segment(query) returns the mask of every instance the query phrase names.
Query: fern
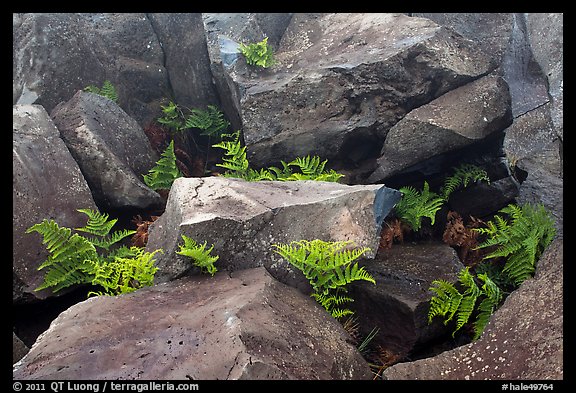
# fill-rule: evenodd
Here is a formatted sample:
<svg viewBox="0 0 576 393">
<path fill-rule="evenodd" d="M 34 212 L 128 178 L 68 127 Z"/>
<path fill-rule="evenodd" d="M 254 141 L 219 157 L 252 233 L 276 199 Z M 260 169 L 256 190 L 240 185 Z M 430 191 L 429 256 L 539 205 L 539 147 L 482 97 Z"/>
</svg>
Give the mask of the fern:
<svg viewBox="0 0 576 393">
<path fill-rule="evenodd" d="M 158 123 L 165 125 L 174 131 L 181 131 L 185 128 L 185 124 L 184 115 L 178 105 L 172 101 L 169 101 L 167 105 L 160 105 L 163 115 L 157 119 Z"/>
<path fill-rule="evenodd" d="M 246 59 L 247 64 L 252 65 L 256 65 L 261 67 L 266 68 L 270 67 L 276 63 L 274 58 L 273 51 L 272 47 L 267 43 L 268 36 L 261 41 L 256 43 L 247 44 L 240 43 L 239 49 Z"/>
<path fill-rule="evenodd" d="M 420 192 L 414 188 L 409 186 L 398 189 L 403 195 L 401 199 L 395 207 L 396 215 L 403 221 L 411 227 L 413 231 L 418 231 L 421 227 L 423 217 L 427 217 L 431 220 L 431 224 L 434 225 L 436 212 L 440 209 L 445 200 L 435 193 L 430 191 L 428 183 L 424 180 L 423 190 Z"/>
<path fill-rule="evenodd" d="M 337 313 L 333 312 L 333 307 L 342 303 L 345 299 L 338 296 L 331 291 L 345 291 L 345 286 L 353 281 L 362 280 L 375 284 L 375 280 L 363 267 L 359 267 L 358 262 L 353 263 L 370 249 L 365 247 L 352 249 L 346 249 L 352 243 L 347 241 L 333 242 L 327 242 L 316 239 L 311 241 L 294 241 L 289 244 L 273 244 L 274 251 L 303 273 L 310 283 L 313 290 L 312 296 L 330 313 L 339 317 L 351 314 L 351 310 L 339 309 Z"/>
<path fill-rule="evenodd" d="M 443 186 L 440 192 L 441 196 L 447 201 L 450 195 L 450 194 L 460 187 L 467 187 L 470 182 L 485 181 L 490 184 L 490 180 L 486 171 L 472 164 L 463 164 L 456 168 L 454 168 L 455 172 L 451 177 L 446 178 Z"/>
<path fill-rule="evenodd" d="M 128 248 L 124 246 L 109 251 L 110 247 L 126 237 L 137 232 L 124 229 L 120 231 L 110 232 L 117 219 L 109 220 L 108 215 L 89 209 L 77 209 L 88 216 L 88 222 L 84 227 L 76 228 L 76 231 L 90 234 L 92 237 L 85 237 L 77 233 L 72 233 L 72 229 L 60 227 L 54 220 L 45 220 L 28 228 L 26 233 L 36 232 L 43 236 L 43 242 L 49 253 L 48 259 L 39 265 L 38 270 L 48 269 L 43 282 L 35 291 L 50 288 L 55 293 L 63 289 L 74 285 L 89 284 L 102 286 L 104 292 L 90 292 L 89 296 L 93 294 L 117 294 L 130 292 L 153 283 L 153 276 L 157 269 L 153 265 L 153 256 L 158 250 L 151 253 L 144 253 L 141 248 L 135 247 Z M 107 251 L 99 253 L 97 247 Z"/>
<path fill-rule="evenodd" d="M 191 109 L 191 113 L 187 118 L 185 124 L 185 128 L 196 128 L 201 130 L 200 135 L 222 138 L 223 132 L 231 125 L 228 121 L 224 119 L 224 114 L 219 109 L 212 105 L 208 105 L 206 111 L 199 109 Z"/>
<path fill-rule="evenodd" d="M 101 89 L 96 86 L 92 85 L 87 86 L 84 90 L 88 92 L 94 93 L 105 97 L 117 103 L 118 101 L 118 95 L 116 89 L 113 85 L 109 80 L 105 80 Z"/>
<path fill-rule="evenodd" d="M 489 221 L 486 228 L 475 228 L 477 232 L 486 236 L 486 240 L 480 244 L 477 248 L 495 247 L 496 249 L 484 257 L 484 259 L 503 258 L 507 259 L 502 270 L 517 287 L 534 273 L 536 263 L 542 253 L 551 242 L 556 234 L 556 230 L 554 226 L 554 221 L 542 204 L 536 205 L 527 204 L 520 206 L 510 204 L 499 211 L 509 216 L 509 221 L 499 215 L 495 216 L 493 221 Z"/>
<path fill-rule="evenodd" d="M 201 245 L 196 243 L 196 241 L 186 235 L 182 235 L 185 244 L 180 245 L 180 250 L 175 253 L 186 256 L 192 259 L 194 265 L 200 268 L 202 272 L 207 272 L 212 276 L 218 271 L 214 264 L 220 257 L 209 255 L 215 246 L 213 245 L 206 251 L 207 243 L 206 241 Z"/>
<path fill-rule="evenodd" d="M 428 322 L 431 323 L 436 316 L 444 317 L 444 325 L 448 324 L 456 315 L 456 325 L 454 330 L 452 336 L 465 325 L 468 323 L 472 315 L 476 312 L 478 313 L 476 320 L 473 324 L 474 330 L 474 335 L 473 339 L 477 339 L 482 333 L 490 317 L 502 300 L 502 293 L 497 285 L 486 274 L 479 274 L 477 278 L 484 283 L 480 288 L 476 283 L 475 278 L 470 272 L 467 266 L 458 273 L 458 281 L 460 286 L 464 288 L 464 293 L 460 292 L 453 284 L 443 280 L 434 280 L 430 289 L 436 294 L 431 298 L 428 316 Z M 482 299 L 478 305 L 478 299 Z"/>
<path fill-rule="evenodd" d="M 163 189 L 169 189 L 176 178 L 182 177 L 182 174 L 176 164 L 176 157 L 174 151 L 174 141 L 172 140 L 161 156 L 154 167 L 150 170 L 148 174 L 143 175 L 144 181 L 146 185 L 154 190 Z"/>
</svg>

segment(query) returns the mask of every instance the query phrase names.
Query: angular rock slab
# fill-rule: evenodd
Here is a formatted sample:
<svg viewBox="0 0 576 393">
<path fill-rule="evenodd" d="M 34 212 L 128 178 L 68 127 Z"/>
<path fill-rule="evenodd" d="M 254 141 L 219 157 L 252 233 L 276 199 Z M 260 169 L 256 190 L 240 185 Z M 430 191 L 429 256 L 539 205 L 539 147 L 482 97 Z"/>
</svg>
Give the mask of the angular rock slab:
<svg viewBox="0 0 576 393">
<path fill-rule="evenodd" d="M 427 104 L 413 110 L 391 128 L 386 137 L 377 168 L 368 179 L 369 182 L 377 182 L 390 177 L 419 162 L 446 152 L 454 151 L 482 140 L 494 133 L 503 130 L 512 123 L 510 96 L 506 82 L 500 77 L 492 75 L 482 78 L 447 93 Z"/>
<path fill-rule="evenodd" d="M 375 260 L 366 265 L 366 269 L 375 279 L 376 285 L 365 282 L 355 282 L 350 287 L 350 294 L 354 301 L 350 307 L 354 310 L 359 324 L 365 335 L 373 328 L 379 328 L 378 333 L 370 344 L 375 346 L 379 345 L 390 353 L 402 358 L 432 341 L 450 332 L 439 320 L 429 325 L 427 318 L 430 300 L 434 293 L 429 290 L 433 280 L 443 280 L 456 283 L 458 272 L 464 267 L 453 249 L 445 244 L 436 242 L 424 242 L 416 244 L 395 244 L 389 249 L 381 251 Z"/>
<path fill-rule="evenodd" d="M 49 289 L 38 292 L 33 291 L 43 282 L 44 271 L 37 271 L 38 266 L 46 260 L 48 253 L 42 243 L 42 237 L 37 234 L 25 234 L 26 229 L 46 219 L 54 219 L 59 225 L 72 228 L 85 226 L 85 216 L 75 210 L 83 208 L 97 209 L 92 195 L 78 165 L 62 140 L 57 129 L 44 108 L 39 105 L 14 105 L 13 110 L 13 286 L 13 301 L 18 302 L 42 299 L 52 295 Z"/>
<path fill-rule="evenodd" d="M 306 289 L 309 285 L 299 271 L 292 270 L 289 264 L 273 251 L 272 244 L 303 240 L 352 241 L 359 247 L 369 247 L 372 251 L 366 256 L 373 257 L 377 249 L 382 221 L 400 197 L 400 192 L 381 185 L 350 186 L 337 183 L 308 181 L 271 182 L 267 181 L 249 182 L 243 180 L 219 177 L 179 178 L 173 183 L 164 214 L 150 226 L 147 250 L 164 249 L 164 254 L 158 254 L 156 265 L 160 268 L 156 276 L 159 282 L 172 279 L 182 275 L 191 268 L 190 258 L 175 254 L 183 243 L 181 235 L 186 235 L 201 243 L 214 244 L 213 255 L 219 255 L 220 259 L 214 264 L 217 268 L 231 271 L 259 266 L 264 266 L 280 281 Z"/>
<path fill-rule="evenodd" d="M 551 244 L 538 261 L 536 277 L 526 281 L 508 297 L 501 307 L 494 313 L 483 334 L 477 341 L 443 353 L 431 358 L 393 365 L 382 373 L 386 379 L 432 380 L 507 379 L 538 380 L 563 379 L 563 239 L 557 239 Z"/>
<path fill-rule="evenodd" d="M 115 297 L 96 297 L 77 304 L 60 314 L 47 331 L 40 336 L 27 355 L 13 367 L 13 379 L 176 379 L 180 380 L 247 379 L 369 379 L 371 375 L 369 367 L 353 345 L 348 342 L 349 337 L 340 324 L 312 299 L 272 278 L 263 267 L 233 273 L 230 277 L 225 271 L 212 276 L 189 277 Z"/>
<path fill-rule="evenodd" d="M 112 101 L 99 95 L 82 91 L 78 91 L 68 102 L 59 104 L 52 112 L 51 116 L 68 148 L 78 163 L 91 189 L 97 204 L 102 210 L 113 210 L 127 208 L 144 209 L 161 206 L 162 202 L 160 195 L 145 185 L 142 176 L 152 168 L 158 158 L 151 146 L 146 135 L 136 121 L 130 117 L 117 105 Z"/>
<path fill-rule="evenodd" d="M 489 57 L 472 42 L 424 18 L 413 18 L 400 14 L 356 14 L 337 13 L 333 14 L 293 14 L 275 55 L 278 63 L 269 69 L 254 69 L 241 60 L 225 70 L 228 74 L 227 82 L 238 97 L 236 106 L 241 120 L 250 161 L 257 166 L 264 166 L 280 160 L 291 160 L 296 157 L 316 154 L 326 158 L 347 158 L 349 144 L 373 143 L 377 150 L 389 128 L 413 108 L 421 105 L 453 89 L 490 72 L 494 67 Z"/>
</svg>

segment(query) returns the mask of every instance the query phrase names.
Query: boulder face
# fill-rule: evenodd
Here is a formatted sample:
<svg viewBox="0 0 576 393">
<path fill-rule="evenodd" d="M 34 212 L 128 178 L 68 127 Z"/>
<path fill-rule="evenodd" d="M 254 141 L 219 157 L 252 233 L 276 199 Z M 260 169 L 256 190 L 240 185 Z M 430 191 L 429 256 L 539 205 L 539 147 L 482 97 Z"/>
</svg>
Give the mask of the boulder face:
<svg viewBox="0 0 576 393">
<path fill-rule="evenodd" d="M 59 105 L 52 111 L 51 116 L 68 148 L 78 163 L 91 189 L 97 204 L 103 211 L 125 208 L 142 209 L 161 206 L 162 201 L 160 195 L 146 186 L 143 182 L 142 175 L 146 174 L 154 165 L 158 157 L 151 147 L 147 138 L 140 126 L 117 105 L 112 101 L 96 94 L 78 91 L 70 101 Z"/>
<path fill-rule="evenodd" d="M 50 290 L 34 291 L 43 281 L 44 271 L 37 271 L 38 266 L 46 260 L 48 254 L 42 243 L 42 238 L 37 234 L 25 234 L 26 229 L 46 219 L 54 219 L 59 225 L 72 228 L 85 226 L 85 216 L 75 209 L 97 209 L 90 190 L 76 162 L 60 137 L 57 129 L 44 108 L 38 105 L 14 105 L 13 110 L 13 300 L 16 303 L 42 299 L 52 295 Z"/>
<path fill-rule="evenodd" d="M 493 315 L 480 338 L 469 344 L 440 354 L 434 357 L 395 365 L 384 370 L 383 375 L 386 379 L 455 380 L 481 379 L 534 380 L 563 379 L 563 239 L 556 239 L 539 259 L 535 277 L 524 282 L 518 289 L 513 292 Z"/>
<path fill-rule="evenodd" d="M 289 264 L 273 251 L 272 244 L 303 240 L 352 241 L 359 247 L 369 247 L 372 251 L 367 256 L 373 258 L 378 247 L 379 233 L 383 220 L 401 196 L 399 192 L 381 185 L 351 186 L 327 182 L 305 181 L 271 182 L 265 181 L 255 182 L 219 177 L 202 178 L 179 178 L 173 183 L 164 214 L 149 227 L 147 250 L 163 249 L 164 253 L 157 256 L 157 265 L 160 269 L 156 275 L 159 282 L 170 280 L 187 272 L 192 266 L 189 258 L 174 253 L 183 242 L 180 235 L 185 235 L 200 243 L 214 244 L 213 255 L 220 255 L 215 265 L 218 269 L 233 271 L 252 267 L 265 266 L 273 276 L 281 281 L 308 291 L 308 283 L 300 272 L 292 270 Z"/>
<path fill-rule="evenodd" d="M 494 66 L 487 55 L 470 41 L 424 18 L 411 18 L 401 14 L 294 14 L 276 52 L 277 64 L 270 69 L 252 69 L 242 60 L 225 69 L 227 73 L 224 83 L 233 83 L 231 90 L 238 93 L 237 105 L 251 162 L 259 166 L 310 154 L 316 154 L 326 158 L 345 158 L 356 155 L 349 149 L 365 149 L 364 143 L 371 147 L 360 156 L 375 158 L 389 128 L 411 110 L 453 89 L 490 72 Z"/>
<path fill-rule="evenodd" d="M 145 380 L 170 379 L 184 380 L 245 379 L 304 379 L 308 380 L 343 379 L 370 379 L 371 375 L 369 367 L 353 345 L 348 342 L 349 337 L 340 324 L 312 299 L 272 278 L 263 267 L 233 273 L 230 277 L 225 271 L 212 276 L 188 277 L 179 280 L 142 289 L 127 295 L 112 297 L 96 297 L 77 304 L 62 313 L 40 337 L 25 357 L 14 366 L 13 379 L 141 379 Z"/>
<path fill-rule="evenodd" d="M 378 167 L 368 178 L 368 182 L 377 182 L 399 173 L 413 165 L 440 154 L 457 150 L 487 138 L 493 133 L 504 130 L 512 121 L 510 106 L 510 98 L 506 82 L 499 76 L 487 76 L 449 92 L 427 104 L 413 110 L 391 128 L 387 135 L 380 157 L 377 161 Z"/>
<path fill-rule="evenodd" d="M 358 324 L 367 332 L 374 327 L 379 329 L 371 344 L 375 347 L 379 346 L 401 360 L 437 338 L 451 332 L 439 321 L 428 324 L 427 316 L 429 307 L 429 302 L 433 294 L 429 289 L 433 280 L 444 280 L 453 283 L 457 282 L 457 275 L 464 267 L 453 249 L 442 243 L 431 242 L 422 244 L 395 244 L 390 249 L 381 251 L 376 259 L 366 264 L 365 268 L 374 278 L 377 285 L 364 282 L 356 282 L 352 284 L 349 293 L 354 300 L 351 307 L 355 312 Z"/>
</svg>

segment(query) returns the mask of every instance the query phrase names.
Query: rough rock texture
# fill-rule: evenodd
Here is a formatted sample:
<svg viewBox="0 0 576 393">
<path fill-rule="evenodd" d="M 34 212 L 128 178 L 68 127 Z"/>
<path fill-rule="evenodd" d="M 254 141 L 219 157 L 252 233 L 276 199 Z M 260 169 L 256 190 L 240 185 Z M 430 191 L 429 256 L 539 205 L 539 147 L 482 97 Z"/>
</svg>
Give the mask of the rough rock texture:
<svg viewBox="0 0 576 393">
<path fill-rule="evenodd" d="M 162 201 L 160 195 L 146 186 L 141 175 L 148 173 L 158 159 L 141 127 L 118 106 L 112 101 L 96 94 L 79 91 L 68 102 L 60 104 L 52 111 L 51 116 L 68 148 L 80 167 L 89 185 L 98 206 L 104 211 L 112 209 L 131 208 L 143 209 L 161 205 Z"/>
<path fill-rule="evenodd" d="M 176 14 L 169 16 L 138 13 L 28 13 L 13 15 L 13 103 L 27 104 L 34 103 L 41 104 L 50 112 L 58 103 L 69 100 L 75 92 L 89 85 L 101 86 L 105 79 L 110 80 L 118 90 L 119 105 L 143 127 L 156 119 L 160 114 L 160 105 L 163 100 L 175 96 L 200 106 L 217 103 L 211 83 L 209 66 L 204 60 L 208 56 L 204 52 L 190 53 L 190 48 L 202 49 L 204 36 L 200 19 L 197 14 Z"/>
<path fill-rule="evenodd" d="M 229 276 L 225 271 L 214 276 L 187 277 L 176 281 L 143 289 L 130 294 L 114 297 L 95 297 L 80 303 L 63 312 L 38 339 L 26 357 L 14 366 L 13 379 L 135 379 L 152 380 L 167 379 L 192 380 L 231 379 L 369 379 L 371 375 L 369 368 L 354 346 L 348 342 L 349 337 L 340 324 L 312 299 L 272 278 L 263 267 L 236 272 Z"/>
<path fill-rule="evenodd" d="M 238 109 L 251 162 L 258 166 L 309 154 L 317 154 L 323 157 L 348 159 L 357 155 L 358 159 L 375 158 L 388 129 L 410 110 L 491 71 L 493 66 L 488 57 L 473 43 L 427 19 L 409 17 L 399 14 L 297 14 L 293 15 L 276 53 L 277 64 L 270 69 L 255 69 L 247 66 L 243 59 L 225 69 L 230 90 L 236 92 Z"/>
<path fill-rule="evenodd" d="M 440 279 L 456 283 L 458 272 L 464 267 L 453 249 L 442 243 L 431 242 L 419 244 L 394 244 L 391 249 L 381 251 L 376 259 L 365 264 L 366 269 L 375 279 L 376 285 L 365 282 L 356 282 L 350 286 L 350 294 L 354 301 L 350 307 L 355 310 L 355 316 L 365 335 L 374 327 L 379 328 L 378 334 L 370 344 L 375 347 L 380 346 L 401 359 L 433 340 L 449 332 L 441 321 L 429 324 L 427 318 L 429 302 L 433 294 L 429 289 L 433 280 Z"/>
<path fill-rule="evenodd" d="M 526 281 L 506 299 L 504 303 L 493 315 L 483 334 L 477 341 L 430 358 L 411 362 L 397 364 L 383 371 L 384 378 L 391 379 L 516 379 L 530 380 L 563 379 L 563 239 L 556 239 L 540 258 L 535 277 Z"/>
<path fill-rule="evenodd" d="M 413 110 L 391 128 L 387 135 L 380 157 L 377 161 L 378 167 L 368 178 L 368 182 L 377 182 L 399 173 L 406 168 L 437 155 L 456 150 L 486 138 L 491 134 L 505 129 L 512 121 L 510 106 L 510 97 L 506 83 L 500 76 L 487 76 L 459 88 L 452 90 L 431 102 Z"/>
<path fill-rule="evenodd" d="M 84 215 L 75 210 L 83 208 L 97 209 L 90 190 L 77 164 L 59 135 L 58 131 L 44 108 L 38 105 L 14 105 L 13 110 L 13 286 L 13 302 L 19 302 L 42 299 L 51 295 L 51 290 L 34 291 L 43 281 L 44 271 L 37 271 L 37 267 L 49 256 L 42 243 L 42 237 L 37 234 L 25 234 L 28 228 L 44 219 L 53 219 L 63 227 L 80 227 L 85 225 Z"/>
<path fill-rule="evenodd" d="M 16 335 L 13 331 L 13 344 L 12 348 L 13 356 L 13 364 L 17 362 L 21 359 L 28 353 L 29 349 Z"/>
<path fill-rule="evenodd" d="M 311 181 L 283 182 L 247 182 L 242 180 L 219 177 L 202 178 L 179 178 L 173 183 L 164 214 L 150 226 L 147 250 L 162 248 L 165 252 L 157 257 L 158 272 L 156 276 L 159 281 L 169 280 L 181 275 L 191 268 L 190 258 L 174 254 L 182 243 L 181 235 L 186 235 L 201 243 L 214 244 L 213 254 L 221 257 L 214 265 L 220 269 L 236 270 L 264 265 L 276 279 L 307 290 L 309 284 L 300 272 L 292 270 L 289 264 L 273 251 L 272 243 L 288 243 L 292 241 L 320 239 L 327 241 L 338 241 L 351 240 L 359 247 L 370 247 L 373 251 L 366 256 L 374 257 L 379 241 L 378 236 L 382 222 L 400 196 L 399 192 L 381 185 L 349 186 L 336 183 Z"/>
</svg>

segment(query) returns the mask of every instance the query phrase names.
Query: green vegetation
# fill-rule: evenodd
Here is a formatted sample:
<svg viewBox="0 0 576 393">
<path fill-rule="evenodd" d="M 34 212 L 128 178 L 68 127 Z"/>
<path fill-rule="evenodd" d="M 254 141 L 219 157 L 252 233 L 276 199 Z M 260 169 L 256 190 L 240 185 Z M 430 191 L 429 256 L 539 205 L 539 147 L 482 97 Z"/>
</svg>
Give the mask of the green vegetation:
<svg viewBox="0 0 576 393">
<path fill-rule="evenodd" d="M 447 178 L 446 179 L 441 190 L 442 197 L 447 201 L 449 198 L 450 194 L 460 187 L 467 187 L 470 182 L 486 181 L 489 185 L 490 180 L 486 171 L 481 168 L 471 164 L 464 163 L 455 169 L 455 173 Z"/>
<path fill-rule="evenodd" d="M 272 167 L 265 169 L 263 168 L 258 171 L 251 168 L 246 156 L 246 146 L 242 146 L 239 137 L 239 130 L 234 133 L 222 135 L 223 140 L 219 143 L 212 146 L 217 147 L 225 150 L 222 163 L 216 165 L 228 170 L 222 176 L 229 177 L 240 178 L 249 181 L 258 181 L 262 180 L 281 181 L 310 180 L 336 182 L 343 176 L 333 170 L 326 171 L 325 167 L 327 160 L 322 161 L 318 156 L 311 157 L 297 158 L 289 163 L 281 162 L 283 169 Z M 293 168 L 298 169 L 300 172 L 294 172 Z"/>
<path fill-rule="evenodd" d="M 125 230 L 110 232 L 118 219 L 108 220 L 109 216 L 90 209 L 78 209 L 78 211 L 87 215 L 88 219 L 86 226 L 74 229 L 78 232 L 88 233 L 88 237 L 73 233 L 71 229 L 59 226 L 54 220 L 45 219 L 40 223 L 28 228 L 27 233 L 36 232 L 43 236 L 43 241 L 49 253 L 48 259 L 39 266 L 38 270 L 48 269 L 43 282 L 35 291 L 51 288 L 54 293 L 73 285 L 90 284 L 97 285 L 103 288 L 104 292 L 92 292 L 88 294 L 97 294 L 116 295 L 130 292 L 153 283 L 153 277 L 157 269 L 153 265 L 153 256 L 158 250 L 151 253 L 144 252 L 138 247 L 129 247 L 123 246 L 110 249 L 123 239 L 135 233 L 137 231 Z"/>
<path fill-rule="evenodd" d="M 188 114 L 185 114 L 182 108 L 171 100 L 167 105 L 161 105 L 163 115 L 156 120 L 166 126 L 171 130 L 176 132 L 180 132 L 191 129 L 196 129 L 200 130 L 199 134 L 205 136 L 220 138 L 221 134 L 225 132 L 230 125 L 228 121 L 224 119 L 224 114 L 216 107 L 212 105 L 207 105 L 207 109 L 203 110 L 198 108 L 187 109 Z"/>
<path fill-rule="evenodd" d="M 118 101 L 118 95 L 116 89 L 113 85 L 109 80 L 105 80 L 101 89 L 96 86 L 90 85 L 84 88 L 84 92 L 85 91 L 97 94 L 105 97 L 117 103 Z"/>
<path fill-rule="evenodd" d="M 276 62 L 274 58 L 273 49 L 268 43 L 268 36 L 261 41 L 256 43 L 244 44 L 240 42 L 239 49 L 246 60 L 247 64 L 259 66 L 265 68 L 273 66 Z"/>
<path fill-rule="evenodd" d="M 478 228 L 474 230 L 486 236 L 486 240 L 480 244 L 477 248 L 496 247 L 495 251 L 490 252 L 484 259 L 506 258 L 502 271 L 515 286 L 519 286 L 522 282 L 533 275 L 537 261 L 553 239 L 556 233 L 553 220 L 549 213 L 542 204 L 534 206 L 530 204 L 519 206 L 510 204 L 499 211 L 509 216 L 508 220 L 499 215 L 495 215 L 494 220 L 487 223 L 487 228 Z"/>
<path fill-rule="evenodd" d="M 155 166 L 150 170 L 148 174 L 143 175 L 144 181 L 147 186 L 154 190 L 165 189 L 169 189 L 176 178 L 182 177 L 182 174 L 176 164 L 176 158 L 174 150 L 174 141 L 172 140 L 169 145 L 161 155 L 161 157 L 157 162 Z"/>
<path fill-rule="evenodd" d="M 294 241 L 289 244 L 273 244 L 274 251 L 303 273 L 310 283 L 313 290 L 312 296 L 335 318 L 340 318 L 344 316 L 354 314 L 351 310 L 340 307 L 345 303 L 353 301 L 350 297 L 343 295 L 347 292 L 345 286 L 353 281 L 362 280 L 375 284 L 375 280 L 364 268 L 359 266 L 358 262 L 353 263 L 370 249 L 368 248 L 346 248 L 352 244 L 344 241 L 334 242 L 327 242 L 318 239 L 310 241 L 305 240 L 299 241 Z"/>
<path fill-rule="evenodd" d="M 209 255 L 215 246 L 213 245 L 206 251 L 207 242 L 201 245 L 191 238 L 185 235 L 181 235 L 185 243 L 180 245 L 180 250 L 175 253 L 186 256 L 192 259 L 193 264 L 201 269 L 201 272 L 207 272 L 212 276 L 218 271 L 214 264 L 220 257 Z"/>
</svg>

